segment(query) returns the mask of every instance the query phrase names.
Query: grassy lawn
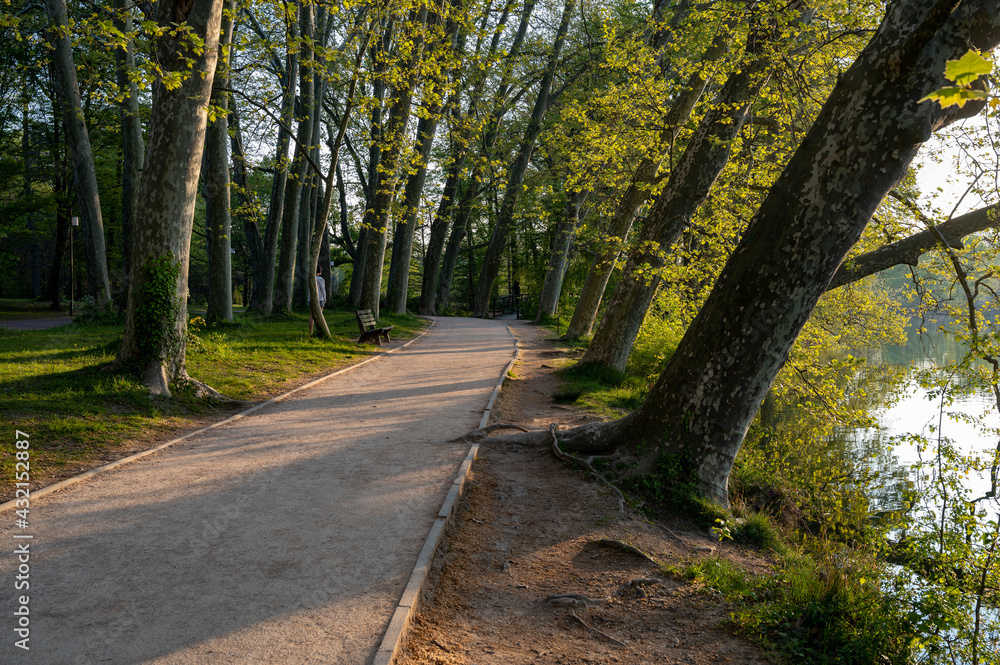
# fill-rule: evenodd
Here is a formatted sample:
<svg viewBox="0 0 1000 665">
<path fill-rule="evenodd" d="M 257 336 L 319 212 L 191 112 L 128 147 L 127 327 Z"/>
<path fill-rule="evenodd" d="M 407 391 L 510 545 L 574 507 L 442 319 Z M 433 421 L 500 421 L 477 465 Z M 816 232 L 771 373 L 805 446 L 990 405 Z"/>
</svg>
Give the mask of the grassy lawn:
<svg viewBox="0 0 1000 665">
<path fill-rule="evenodd" d="M 44 482 L 110 461 L 163 439 L 170 432 L 190 428 L 207 419 L 216 419 L 237 409 L 194 397 L 190 390 L 176 390 L 173 398 L 151 397 L 135 378 L 110 369 L 121 339 L 121 325 L 73 325 L 38 331 L 9 331 L 0 327 L 0 417 L 11 452 L 15 428 L 30 435 L 32 480 Z M 235 400 L 260 401 L 380 351 L 379 347 L 357 345 L 358 329 L 352 312 L 330 311 L 325 315 L 335 340 L 327 341 L 307 337 L 308 313 L 297 313 L 286 317 L 256 318 L 239 315 L 235 323 L 208 327 L 195 333 L 187 348 L 188 373 Z M 394 325 L 393 339 L 411 338 L 427 325 L 417 317 L 383 315 L 383 323 Z M 9 498 L 13 488 L 14 454 L 0 455 L 0 497 Z"/>
</svg>

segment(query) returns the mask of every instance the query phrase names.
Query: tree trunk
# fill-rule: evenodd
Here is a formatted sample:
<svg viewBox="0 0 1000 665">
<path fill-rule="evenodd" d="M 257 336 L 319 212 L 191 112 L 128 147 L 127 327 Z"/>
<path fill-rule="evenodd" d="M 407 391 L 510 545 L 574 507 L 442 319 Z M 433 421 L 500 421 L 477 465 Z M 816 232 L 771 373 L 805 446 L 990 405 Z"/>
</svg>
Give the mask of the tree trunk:
<svg viewBox="0 0 1000 665">
<path fill-rule="evenodd" d="M 570 250 L 580 223 L 580 211 L 587 194 L 583 192 L 568 192 L 564 213 L 556 227 L 547 271 L 544 280 L 535 321 L 539 322 L 544 318 L 551 318 L 556 315 L 564 278 L 568 267 Z"/>
<path fill-rule="evenodd" d="M 144 147 L 137 86 L 128 74 L 136 69 L 131 38 L 133 30 L 131 12 L 125 0 L 115 0 L 115 6 L 119 17 L 116 21 L 116 26 L 129 40 L 125 48 L 116 50 L 117 82 L 122 99 L 120 112 L 122 131 L 122 177 L 121 181 L 122 231 L 123 252 L 122 259 L 122 279 L 123 293 L 128 294 L 132 251 L 132 234 L 137 206 L 137 191 L 144 158 Z"/>
<path fill-rule="evenodd" d="M 99 304 L 110 300 L 111 294 L 107 265 L 104 233 L 95 166 L 88 131 L 85 123 L 71 45 L 71 34 L 65 0 L 45 0 L 44 5 L 51 23 L 50 38 L 54 49 L 52 54 L 59 96 L 62 101 L 64 122 L 67 133 L 67 139 L 74 165 L 74 181 L 87 254 L 87 275 L 91 294 Z"/>
<path fill-rule="evenodd" d="M 141 174 L 138 194 L 142 212 L 136 219 L 131 280 L 123 342 L 118 355 L 118 362 L 136 366 L 142 374 L 143 383 L 155 394 L 169 395 L 168 381 L 188 380 L 185 365 L 185 346 L 189 253 L 194 213 L 207 121 L 207 109 L 217 60 L 223 0 L 158 0 L 157 21 L 166 34 L 159 39 L 156 49 L 157 62 L 165 73 L 178 72 L 185 78 L 180 86 L 169 90 L 159 81 L 154 83 L 146 165 Z M 202 44 L 171 37 L 177 24 L 188 29 Z"/>
<path fill-rule="evenodd" d="M 882 198 L 902 179 L 913 156 L 934 131 L 982 109 L 981 103 L 942 109 L 934 102 L 918 102 L 929 92 L 944 86 L 944 61 L 960 57 L 970 46 L 988 53 L 1000 42 L 1000 15 L 988 0 L 902 0 L 891 4 L 881 26 L 857 60 L 840 79 L 818 117 L 764 201 L 718 279 L 709 296 L 642 405 L 625 419 L 595 427 L 599 431 L 571 430 L 561 437 L 571 450 L 624 447 L 680 456 L 687 462 L 704 496 L 726 505 L 728 475 L 751 420 L 795 340 L 850 248 L 856 243 Z"/>
<path fill-rule="evenodd" d="M 589 271 L 565 335 L 566 339 L 575 339 L 589 335 L 593 329 L 605 289 L 634 222 L 651 193 L 651 185 L 655 180 L 665 154 L 656 159 L 647 156 L 638 166 L 631 182 L 614 212 L 598 254 Z M 708 65 L 721 59 L 728 50 L 731 37 L 727 23 L 722 25 L 719 32 L 701 59 L 702 67 L 690 76 L 682 94 L 674 101 L 666 118 L 665 127 L 660 136 L 662 145 L 672 145 L 681 127 L 689 118 L 695 106 L 704 93 L 709 79 L 704 72 Z"/>
<path fill-rule="evenodd" d="M 728 161 L 732 142 L 741 130 L 749 112 L 752 101 L 766 80 L 765 72 L 770 64 L 769 57 L 758 58 L 729 76 L 713 107 L 707 112 L 649 213 L 642 231 L 603 317 L 581 362 L 597 364 L 623 372 L 639 330 L 661 280 L 657 271 L 663 267 L 668 249 L 687 225 L 708 194 Z"/>
<path fill-rule="evenodd" d="M 451 287 L 455 271 L 462 249 L 462 244 L 468 231 L 477 195 L 475 190 L 480 167 L 478 162 L 473 170 L 473 174 L 468 183 L 459 205 L 456 218 L 452 226 L 442 261 L 437 292 L 437 310 L 444 310 L 450 306 L 451 298 Z"/>
<path fill-rule="evenodd" d="M 405 80 L 395 92 L 396 97 L 389 114 L 380 163 L 378 185 L 373 187 L 373 224 L 366 234 L 364 274 L 360 297 L 360 308 L 370 310 L 377 320 L 380 306 L 382 276 L 387 238 L 388 221 L 398 185 L 398 170 L 403 144 L 403 139 L 409 119 L 413 93 L 419 77 L 419 65 L 422 59 L 424 29 L 427 21 L 427 6 L 423 5 L 409 25 L 414 30 L 412 50 L 409 63 L 402 68 L 408 74 Z"/>
<path fill-rule="evenodd" d="M 422 315 L 435 315 L 438 283 L 441 272 L 441 262 L 454 208 L 453 201 L 457 193 L 459 177 L 464 161 L 464 150 L 461 157 L 458 153 L 462 149 L 455 147 L 453 151 L 453 158 L 436 213 L 431 225 L 430 236 L 424 258 L 420 303 L 417 311 Z"/>
<path fill-rule="evenodd" d="M 260 272 L 255 273 L 254 279 L 260 286 L 262 297 L 253 301 L 253 310 L 263 314 L 271 314 L 274 308 L 275 271 L 277 262 L 278 242 L 284 216 L 285 191 L 288 184 L 287 178 L 289 166 L 287 154 L 291 138 L 290 129 L 294 118 L 297 82 L 299 77 L 299 56 L 297 47 L 293 47 L 299 36 L 296 14 L 297 6 L 294 2 L 287 5 L 292 11 L 292 15 L 288 17 L 286 40 L 288 50 L 284 72 L 284 85 L 281 110 L 281 123 L 279 123 L 274 165 L 274 176 L 271 189 L 263 246 L 263 258 L 259 265 Z"/>
<path fill-rule="evenodd" d="M 387 299 L 387 307 L 392 313 L 405 314 L 409 281 L 410 263 L 421 198 L 424 186 L 430 154 L 437 126 L 437 116 L 439 109 L 431 109 L 431 117 L 419 119 L 417 132 L 418 142 L 414 157 L 416 170 L 407 179 L 403 200 L 403 218 L 395 229 Z"/>
<path fill-rule="evenodd" d="M 264 242 L 260 232 L 260 210 L 249 181 L 246 156 L 243 144 L 238 112 L 235 103 L 230 111 L 231 141 L 231 148 L 233 168 L 233 190 L 237 205 L 232 211 L 242 222 L 246 239 L 252 278 L 252 290 L 249 296 L 249 303 L 243 302 L 249 311 L 259 311 L 257 305 L 264 299 L 264 281 L 265 255 Z M 244 293 L 244 301 L 248 294 Z"/>
<path fill-rule="evenodd" d="M 530 25 L 530 19 L 536 5 L 534 0 L 526 0 L 522 8 L 520 21 L 509 50 L 506 55 L 499 83 L 492 100 L 490 117 L 482 143 L 482 153 L 475 162 L 457 209 L 457 214 L 445 249 L 437 282 L 436 309 L 446 309 L 450 304 L 450 293 L 456 265 L 462 250 L 462 243 L 468 230 L 477 198 L 480 192 L 484 160 L 489 161 L 499 132 L 500 122 L 505 111 L 504 103 L 510 91 L 510 84 L 515 60 L 520 53 Z M 513 2 L 508 1 L 496 25 L 486 61 L 491 63 L 499 49 L 502 36 Z M 477 79 L 469 99 L 467 116 L 472 116 L 480 105 L 487 77 L 482 75 Z M 460 146 L 462 162 L 467 158 L 467 148 Z M 452 126 L 459 126 L 461 122 L 457 114 Z M 456 194 L 459 188 L 457 180 L 455 186 Z M 449 199 L 448 206 L 454 206 L 453 202 Z M 472 279 L 470 274 L 469 282 L 471 287 Z M 462 172 L 460 167 L 455 173 Z"/>
<path fill-rule="evenodd" d="M 503 199 L 480 272 L 474 303 L 474 316 L 483 317 L 488 316 L 491 293 L 500 268 L 503 254 L 514 216 L 515 207 L 519 198 L 525 173 L 551 99 L 551 85 L 557 69 L 560 55 L 575 5 L 575 0 L 567 0 L 564 7 L 562 18 L 532 112 L 515 161 L 507 174 L 508 180 Z"/>
<path fill-rule="evenodd" d="M 286 184 L 282 218 L 281 244 L 272 309 L 273 313 L 291 313 L 295 271 L 299 234 L 299 214 L 301 193 L 310 169 L 306 154 L 313 134 L 315 110 L 313 95 L 314 74 L 311 65 L 313 59 L 312 42 L 314 30 L 312 5 L 300 2 L 299 15 L 301 39 L 299 77 L 299 97 L 301 110 L 305 115 L 299 121 L 296 134 L 297 140 L 290 176 Z"/>
<path fill-rule="evenodd" d="M 232 294 L 231 226 L 228 116 L 229 98 L 229 50 L 232 42 L 233 16 L 235 9 L 235 0 L 224 0 L 228 10 L 223 17 L 219 49 L 219 58 L 213 82 L 210 104 L 218 110 L 215 119 L 209 123 L 206 131 L 204 188 L 209 241 L 209 294 L 206 317 L 210 321 L 233 321 Z"/>
</svg>

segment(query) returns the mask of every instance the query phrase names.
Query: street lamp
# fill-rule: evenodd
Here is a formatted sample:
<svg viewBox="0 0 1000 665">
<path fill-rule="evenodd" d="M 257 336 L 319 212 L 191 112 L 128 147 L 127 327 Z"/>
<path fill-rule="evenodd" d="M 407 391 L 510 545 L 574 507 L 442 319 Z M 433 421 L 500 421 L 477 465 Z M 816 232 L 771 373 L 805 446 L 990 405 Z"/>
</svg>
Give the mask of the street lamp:
<svg viewBox="0 0 1000 665">
<path fill-rule="evenodd" d="M 70 312 L 71 317 L 74 313 L 75 281 L 74 258 L 73 245 L 74 247 L 74 238 L 73 229 L 79 226 L 79 217 L 75 216 L 72 216 L 70 222 L 70 242 L 71 264 L 71 300 L 69 314 Z"/>
</svg>

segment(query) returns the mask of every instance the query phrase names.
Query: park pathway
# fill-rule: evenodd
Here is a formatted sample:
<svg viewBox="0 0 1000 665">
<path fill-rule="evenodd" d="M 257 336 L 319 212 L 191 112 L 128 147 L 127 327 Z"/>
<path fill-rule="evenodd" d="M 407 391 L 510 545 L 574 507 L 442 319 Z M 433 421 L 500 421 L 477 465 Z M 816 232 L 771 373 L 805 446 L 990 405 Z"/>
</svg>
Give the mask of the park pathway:
<svg viewBox="0 0 1000 665">
<path fill-rule="evenodd" d="M 438 511 L 470 447 L 450 440 L 476 427 L 491 393 L 514 352 L 514 340 L 502 323 L 482 320 L 443 318 L 416 343 L 138 461 L 32 501 L 30 516 L 30 591 L 15 591 L 17 533 L 13 511 L 1 512 L 3 545 L 0 560 L 0 662 L 46 665 L 145 664 L 312 663 L 362 665 L 372 659 Z M 29 595 L 30 652 L 15 647 L 17 597 Z"/>
</svg>

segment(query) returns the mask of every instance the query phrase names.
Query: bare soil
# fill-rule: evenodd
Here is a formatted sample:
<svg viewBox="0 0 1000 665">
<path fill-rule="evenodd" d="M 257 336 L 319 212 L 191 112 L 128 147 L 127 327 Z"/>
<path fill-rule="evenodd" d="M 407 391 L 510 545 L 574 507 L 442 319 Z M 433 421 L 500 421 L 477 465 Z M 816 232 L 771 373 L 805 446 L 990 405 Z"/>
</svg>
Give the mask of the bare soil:
<svg viewBox="0 0 1000 665">
<path fill-rule="evenodd" d="M 726 663 L 753 665 L 769 662 L 759 648 L 736 635 L 727 620 L 730 609 L 717 593 L 696 584 L 671 578 L 658 564 L 675 564 L 701 557 L 724 557 L 751 571 L 765 572 L 769 563 L 760 555 L 728 543 L 720 545 L 707 533 L 676 517 L 654 522 L 634 513 L 619 513 L 616 498 L 603 485 L 544 450 L 489 443 L 482 443 L 470 482 L 436 556 L 424 603 L 416 618 L 401 664 L 466 665 L 604 663 L 656 664 L 689 663 Z M 533 429 L 574 426 L 595 419 L 595 415 L 552 401 L 561 384 L 554 371 L 568 356 L 543 338 L 549 331 L 520 322 L 510 322 L 520 344 L 520 356 L 493 412 L 493 422 L 515 423 Z M 656 563 L 615 542 L 634 547 Z"/>
</svg>

